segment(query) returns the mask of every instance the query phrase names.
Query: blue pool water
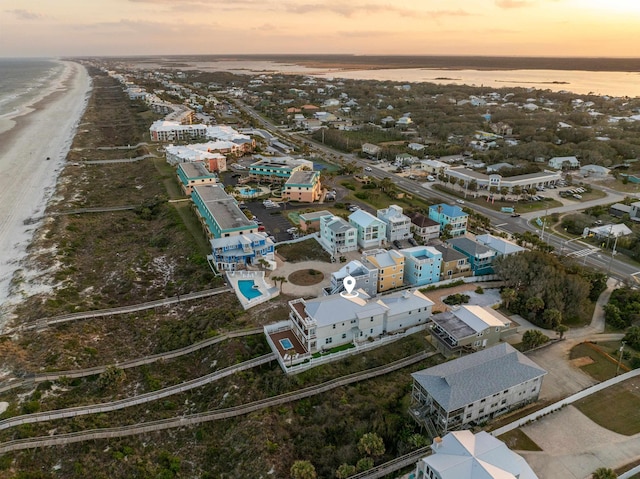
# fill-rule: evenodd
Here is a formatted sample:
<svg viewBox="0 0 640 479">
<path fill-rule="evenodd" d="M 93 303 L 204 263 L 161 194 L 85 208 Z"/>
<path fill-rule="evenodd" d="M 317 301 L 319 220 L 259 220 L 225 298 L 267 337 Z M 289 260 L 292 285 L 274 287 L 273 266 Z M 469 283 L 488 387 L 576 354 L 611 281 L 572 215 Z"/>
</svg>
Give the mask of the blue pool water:
<svg viewBox="0 0 640 479">
<path fill-rule="evenodd" d="M 238 191 L 242 196 L 251 197 L 257 195 L 261 193 L 261 190 L 255 189 L 256 188 L 244 187 L 240 187 L 236 189 L 238 190 Z"/>
<path fill-rule="evenodd" d="M 282 338 L 284 339 L 280 339 L 279 341 L 281 345 L 284 350 L 293 349 L 293 345 L 289 338 Z"/>
<path fill-rule="evenodd" d="M 254 280 L 238 280 L 238 287 L 243 296 L 249 300 L 253 299 L 262 295 L 262 294 L 258 289 L 254 288 L 255 284 Z"/>
</svg>

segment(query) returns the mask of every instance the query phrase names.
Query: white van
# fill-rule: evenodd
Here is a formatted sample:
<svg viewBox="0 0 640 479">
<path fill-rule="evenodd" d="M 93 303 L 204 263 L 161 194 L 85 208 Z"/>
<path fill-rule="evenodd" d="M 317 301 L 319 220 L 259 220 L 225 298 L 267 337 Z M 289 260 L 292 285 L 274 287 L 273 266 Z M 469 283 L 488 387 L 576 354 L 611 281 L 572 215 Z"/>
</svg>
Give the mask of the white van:
<svg viewBox="0 0 640 479">
<path fill-rule="evenodd" d="M 427 178 L 428 181 L 432 182 L 436 181 L 436 178 L 434 176 L 430 175 Z"/>
</svg>

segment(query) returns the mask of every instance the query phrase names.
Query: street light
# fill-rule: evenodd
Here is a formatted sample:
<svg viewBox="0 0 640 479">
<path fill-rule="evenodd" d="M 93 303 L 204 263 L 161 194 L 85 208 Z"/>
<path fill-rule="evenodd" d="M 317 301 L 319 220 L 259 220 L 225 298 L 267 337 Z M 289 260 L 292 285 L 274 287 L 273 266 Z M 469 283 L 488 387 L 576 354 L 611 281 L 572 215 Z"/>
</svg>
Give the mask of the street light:
<svg viewBox="0 0 640 479">
<path fill-rule="evenodd" d="M 619 360 L 617 366 L 616 372 L 616 376 L 618 375 L 622 360 L 623 356 L 623 352 L 625 344 L 625 341 L 622 341 L 619 350 L 620 355 L 619 356 Z"/>
</svg>

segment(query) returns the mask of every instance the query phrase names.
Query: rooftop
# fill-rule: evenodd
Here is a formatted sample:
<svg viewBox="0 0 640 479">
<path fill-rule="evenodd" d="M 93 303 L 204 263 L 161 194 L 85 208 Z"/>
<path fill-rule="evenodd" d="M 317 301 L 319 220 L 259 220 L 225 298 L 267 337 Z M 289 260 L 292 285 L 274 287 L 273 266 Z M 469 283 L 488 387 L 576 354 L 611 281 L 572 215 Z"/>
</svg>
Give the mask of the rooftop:
<svg viewBox="0 0 640 479">
<path fill-rule="evenodd" d="M 255 221 L 249 220 L 239 207 L 235 200 L 226 193 L 221 185 L 216 184 L 212 185 L 195 186 L 194 191 L 201 199 L 204 205 L 214 217 L 220 228 L 224 230 L 256 226 Z"/>
<path fill-rule="evenodd" d="M 446 411 L 454 411 L 474 402 L 538 377 L 545 376 L 547 372 L 507 343 L 500 343 L 492 347 L 477 352 L 412 374 L 413 379 L 425 389 Z"/>
</svg>

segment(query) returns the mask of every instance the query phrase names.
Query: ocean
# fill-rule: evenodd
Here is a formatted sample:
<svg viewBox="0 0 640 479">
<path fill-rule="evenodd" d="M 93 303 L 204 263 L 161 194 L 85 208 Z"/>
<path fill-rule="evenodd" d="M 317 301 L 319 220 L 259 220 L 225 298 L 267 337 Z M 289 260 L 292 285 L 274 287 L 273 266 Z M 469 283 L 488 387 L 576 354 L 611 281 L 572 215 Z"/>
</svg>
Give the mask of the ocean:
<svg viewBox="0 0 640 479">
<path fill-rule="evenodd" d="M 41 97 L 43 91 L 64 68 L 61 64 L 52 60 L 44 59 L 0 59 L 0 132 L 5 131 L 10 125 L 6 121 L 24 112 L 25 108 Z"/>
</svg>

